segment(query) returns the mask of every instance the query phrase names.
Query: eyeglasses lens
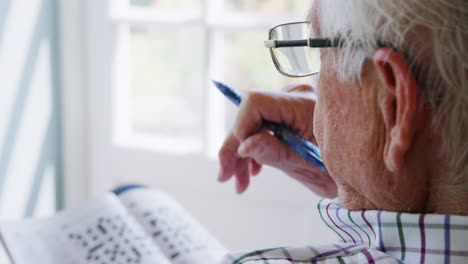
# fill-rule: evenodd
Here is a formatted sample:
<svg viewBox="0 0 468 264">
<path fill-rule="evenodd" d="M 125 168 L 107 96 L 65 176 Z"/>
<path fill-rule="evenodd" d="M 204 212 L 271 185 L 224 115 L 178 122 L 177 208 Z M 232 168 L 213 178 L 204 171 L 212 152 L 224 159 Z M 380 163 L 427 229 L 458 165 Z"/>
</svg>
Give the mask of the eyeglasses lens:
<svg viewBox="0 0 468 264">
<path fill-rule="evenodd" d="M 273 59 L 281 72 L 287 75 L 296 76 L 305 76 L 317 73 L 320 69 L 320 48 L 310 48 L 305 46 L 303 47 L 282 47 L 272 48 Z M 310 23 L 297 23 L 293 24 L 289 24 L 278 26 L 271 31 L 270 39 L 283 41 L 294 40 L 303 40 L 311 38 L 312 31 L 310 29 Z"/>
</svg>

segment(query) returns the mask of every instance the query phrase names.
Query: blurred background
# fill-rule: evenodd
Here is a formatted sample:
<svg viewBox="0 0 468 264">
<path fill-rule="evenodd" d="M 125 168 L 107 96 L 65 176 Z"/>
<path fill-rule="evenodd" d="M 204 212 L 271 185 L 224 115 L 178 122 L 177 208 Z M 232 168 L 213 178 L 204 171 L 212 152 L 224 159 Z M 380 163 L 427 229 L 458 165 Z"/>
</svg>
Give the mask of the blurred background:
<svg viewBox="0 0 468 264">
<path fill-rule="evenodd" d="M 279 90 L 287 84 L 310 81 L 283 77 L 275 70 L 268 51 L 263 45 L 270 27 L 282 23 L 305 20 L 311 0 L 0 0 L 0 172 L 0 219 L 51 216 L 58 210 L 78 206 L 86 200 L 124 183 L 139 183 L 169 192 L 230 250 L 244 250 L 274 246 L 315 244 L 317 236 L 323 244 L 334 240 L 321 222 L 316 210 L 317 197 L 300 185 L 276 170 L 267 167 L 253 181 L 245 195 L 236 195 L 233 182 L 221 185 L 216 181 L 218 169 L 217 152 L 231 126 L 237 110 L 211 84 L 212 79 L 223 81 L 242 91 L 250 89 Z"/>
</svg>

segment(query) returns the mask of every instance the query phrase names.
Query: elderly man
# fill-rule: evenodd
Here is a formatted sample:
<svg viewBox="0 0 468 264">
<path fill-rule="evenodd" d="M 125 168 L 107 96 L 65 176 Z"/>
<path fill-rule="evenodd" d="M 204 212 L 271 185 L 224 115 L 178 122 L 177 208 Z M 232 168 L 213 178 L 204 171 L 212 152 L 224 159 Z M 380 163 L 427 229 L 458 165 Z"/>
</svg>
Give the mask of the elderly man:
<svg viewBox="0 0 468 264">
<path fill-rule="evenodd" d="M 468 263 L 468 139 L 468 53 L 466 47 L 468 40 L 468 13 L 466 0 L 316 0 L 311 10 L 309 22 L 280 25 L 271 30 L 268 43 L 275 64 L 280 72 L 292 77 L 313 75 L 317 78 L 315 86 L 301 85 L 288 88 L 288 92 L 276 93 L 253 91 L 248 93 L 243 101 L 232 133 L 226 140 L 219 154 L 221 167 L 219 180 L 223 182 L 235 175 L 237 191 L 242 194 L 248 186 L 250 176 L 258 173 L 264 164 L 276 167 L 320 195 L 337 200 L 322 200 L 318 207 L 325 224 L 336 232 L 341 242 L 337 244 L 317 247 L 267 249 L 241 254 L 232 254 L 225 263 L 427 263 Z M 319 145 L 328 173 L 318 169 L 300 157 L 293 150 L 262 128 L 262 120 L 284 123 L 304 138 Z"/>
</svg>

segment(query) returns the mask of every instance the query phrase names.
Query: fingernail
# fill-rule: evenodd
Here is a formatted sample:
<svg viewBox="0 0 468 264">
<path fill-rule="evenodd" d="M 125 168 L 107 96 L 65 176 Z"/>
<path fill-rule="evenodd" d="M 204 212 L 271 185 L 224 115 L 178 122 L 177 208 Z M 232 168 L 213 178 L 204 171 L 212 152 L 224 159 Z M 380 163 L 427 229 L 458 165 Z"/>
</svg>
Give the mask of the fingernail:
<svg viewBox="0 0 468 264">
<path fill-rule="evenodd" d="M 241 143 L 241 144 L 238 149 L 238 154 L 243 157 L 248 156 L 249 152 L 248 151 L 248 144 L 245 143 Z"/>
</svg>

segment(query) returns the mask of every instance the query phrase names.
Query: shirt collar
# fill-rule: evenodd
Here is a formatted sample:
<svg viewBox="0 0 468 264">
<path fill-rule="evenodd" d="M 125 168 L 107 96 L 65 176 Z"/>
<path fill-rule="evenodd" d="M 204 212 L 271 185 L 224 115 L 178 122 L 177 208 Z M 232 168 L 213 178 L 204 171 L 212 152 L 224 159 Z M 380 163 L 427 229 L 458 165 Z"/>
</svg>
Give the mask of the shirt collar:
<svg viewBox="0 0 468 264">
<path fill-rule="evenodd" d="M 335 232 L 339 239 L 343 242 L 359 244 L 376 249 L 402 260 L 417 260 L 421 263 L 429 263 L 429 259 L 435 263 L 442 263 L 448 260 L 461 259 L 467 262 L 468 254 L 468 216 L 428 214 L 414 214 L 375 210 L 350 211 L 343 207 L 338 200 L 330 200 L 324 199 L 319 202 L 318 209 L 320 216 L 327 226 Z"/>
</svg>

